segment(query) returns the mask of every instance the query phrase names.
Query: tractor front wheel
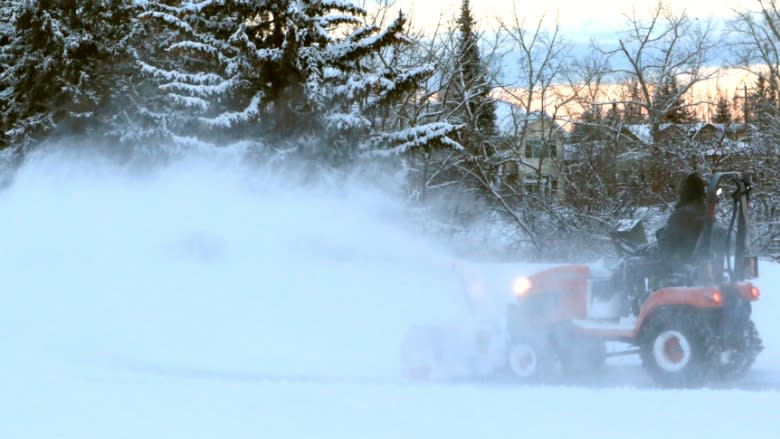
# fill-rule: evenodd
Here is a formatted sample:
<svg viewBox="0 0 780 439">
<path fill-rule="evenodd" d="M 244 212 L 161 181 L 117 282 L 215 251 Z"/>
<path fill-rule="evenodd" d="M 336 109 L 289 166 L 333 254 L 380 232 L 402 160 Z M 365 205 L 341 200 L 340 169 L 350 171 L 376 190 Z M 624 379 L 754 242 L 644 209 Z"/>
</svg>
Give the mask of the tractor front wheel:
<svg viewBox="0 0 780 439">
<path fill-rule="evenodd" d="M 550 376 L 552 373 L 554 365 L 552 351 L 548 343 L 545 343 L 543 339 L 539 338 L 521 337 L 510 342 L 507 351 L 507 362 L 508 370 L 515 381 L 527 383 L 541 381 Z"/>
</svg>

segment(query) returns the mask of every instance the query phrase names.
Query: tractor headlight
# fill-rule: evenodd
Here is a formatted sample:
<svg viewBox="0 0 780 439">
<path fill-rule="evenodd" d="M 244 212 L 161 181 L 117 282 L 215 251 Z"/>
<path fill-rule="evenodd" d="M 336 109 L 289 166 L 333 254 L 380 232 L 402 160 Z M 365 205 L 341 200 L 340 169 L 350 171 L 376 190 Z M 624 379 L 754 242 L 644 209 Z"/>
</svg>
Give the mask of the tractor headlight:
<svg viewBox="0 0 780 439">
<path fill-rule="evenodd" d="M 517 297 L 524 296 L 532 288 L 532 284 L 529 278 L 523 276 L 518 278 L 513 281 L 512 290 L 513 294 Z"/>
</svg>

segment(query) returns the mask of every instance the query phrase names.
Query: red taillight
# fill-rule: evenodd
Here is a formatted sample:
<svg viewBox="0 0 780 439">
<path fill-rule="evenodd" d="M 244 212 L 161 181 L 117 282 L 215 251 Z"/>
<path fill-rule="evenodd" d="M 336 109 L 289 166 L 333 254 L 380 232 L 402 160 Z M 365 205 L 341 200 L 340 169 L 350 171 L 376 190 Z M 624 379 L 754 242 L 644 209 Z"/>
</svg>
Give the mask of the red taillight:
<svg viewBox="0 0 780 439">
<path fill-rule="evenodd" d="M 718 291 L 717 291 L 713 293 L 711 297 L 714 302 L 718 304 L 722 303 L 722 294 Z"/>
<path fill-rule="evenodd" d="M 751 298 L 756 299 L 758 299 L 760 296 L 760 291 L 758 287 L 754 286 L 752 286 L 750 290 L 750 294 Z"/>
</svg>

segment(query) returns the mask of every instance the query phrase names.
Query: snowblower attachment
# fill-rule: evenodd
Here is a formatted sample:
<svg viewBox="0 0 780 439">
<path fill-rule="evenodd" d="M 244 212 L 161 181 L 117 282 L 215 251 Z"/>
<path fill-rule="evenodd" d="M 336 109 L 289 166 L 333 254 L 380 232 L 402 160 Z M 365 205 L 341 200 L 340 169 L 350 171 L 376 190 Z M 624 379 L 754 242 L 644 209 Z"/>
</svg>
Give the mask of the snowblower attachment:
<svg viewBox="0 0 780 439">
<path fill-rule="evenodd" d="M 401 344 L 401 369 L 404 377 L 416 380 L 424 379 L 443 380 L 489 376 L 505 365 L 505 348 L 504 311 L 507 303 L 512 300 L 511 291 L 512 282 L 523 267 L 516 264 L 482 264 L 457 262 L 453 273 L 460 281 L 462 288 L 453 294 L 462 305 L 462 312 L 441 322 L 415 326 L 408 331 Z"/>
<path fill-rule="evenodd" d="M 486 376 L 495 370 L 502 357 L 503 342 L 500 335 L 486 326 L 478 327 L 465 323 L 450 323 L 450 324 L 419 326 L 411 329 L 403 341 L 401 351 L 401 366 L 404 377 L 415 380 L 448 380 L 460 378 Z"/>
</svg>

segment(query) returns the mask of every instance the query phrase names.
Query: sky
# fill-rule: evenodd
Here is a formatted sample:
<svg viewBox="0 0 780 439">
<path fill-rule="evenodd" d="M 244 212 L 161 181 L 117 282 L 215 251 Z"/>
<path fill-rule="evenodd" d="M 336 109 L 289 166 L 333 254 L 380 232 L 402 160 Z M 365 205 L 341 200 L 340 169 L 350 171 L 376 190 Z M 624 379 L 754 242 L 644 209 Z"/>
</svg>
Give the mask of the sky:
<svg viewBox="0 0 780 439">
<path fill-rule="evenodd" d="M 535 25 L 540 17 L 544 16 L 547 24 L 552 25 L 557 19 L 563 36 L 572 46 L 574 54 L 589 51 L 592 40 L 606 47 L 613 47 L 618 35 L 626 30 L 629 17 L 636 15 L 640 19 L 649 17 L 657 5 L 656 0 L 557 0 L 535 1 L 507 0 L 472 0 L 470 5 L 480 31 L 488 31 L 499 27 L 498 17 L 509 25 L 514 24 L 516 15 L 519 21 L 525 20 L 528 26 Z M 699 19 L 713 19 L 716 33 L 723 28 L 725 21 L 735 16 L 735 11 L 756 10 L 759 5 L 758 0 L 677 0 L 666 3 L 677 16 L 684 11 L 691 17 Z M 395 0 L 395 6 L 407 12 L 412 18 L 412 25 L 433 31 L 438 23 L 445 27 L 459 12 L 461 0 Z M 697 99 L 708 99 L 722 92 L 730 96 L 747 82 L 753 82 L 752 77 L 746 77 L 744 72 L 728 70 L 717 75 L 715 79 L 701 83 L 693 92 Z M 513 86 L 516 76 L 514 58 L 509 56 L 502 67 L 502 83 Z M 729 50 L 716 52 L 714 59 L 710 60 L 710 65 L 717 66 L 728 62 Z M 702 117 L 708 117 L 704 107 Z"/>
<path fill-rule="evenodd" d="M 624 0 L 552 0 L 540 1 L 480 0 L 471 2 L 472 9 L 482 29 L 495 26 L 497 15 L 510 21 L 516 5 L 520 16 L 535 17 L 545 14 L 553 17 L 557 14 L 563 29 L 577 30 L 585 34 L 598 33 L 621 29 L 625 19 L 625 14 L 630 14 L 632 5 L 636 5 L 638 11 L 647 11 L 655 5 L 655 1 L 638 1 L 634 3 Z M 456 15 L 461 0 L 397 0 L 397 6 L 405 10 L 411 10 L 415 21 L 423 26 L 432 26 L 442 17 L 446 20 Z M 672 2 L 674 10 L 678 11 L 684 9 L 693 17 L 716 17 L 721 18 L 730 16 L 732 8 L 742 9 L 756 5 L 758 0 L 677 0 Z"/>
</svg>

